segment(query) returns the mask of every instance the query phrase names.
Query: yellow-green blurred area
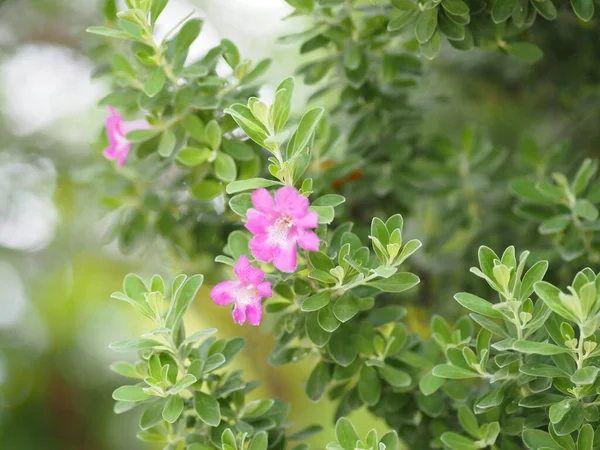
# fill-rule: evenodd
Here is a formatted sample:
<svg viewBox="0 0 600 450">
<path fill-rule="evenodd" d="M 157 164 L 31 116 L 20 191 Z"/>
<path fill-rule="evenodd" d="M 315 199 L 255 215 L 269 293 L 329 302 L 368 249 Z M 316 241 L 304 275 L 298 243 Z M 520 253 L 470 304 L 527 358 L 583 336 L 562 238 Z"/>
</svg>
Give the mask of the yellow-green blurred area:
<svg viewBox="0 0 600 450">
<path fill-rule="evenodd" d="M 120 289 L 124 275 L 133 271 L 148 279 L 155 272 L 167 278 L 186 266 L 162 260 L 159 243 L 140 253 L 125 256 L 104 239 L 107 220 L 96 196 L 81 182 L 94 177 L 90 167 L 105 161 L 91 148 L 102 128 L 105 111 L 95 105 L 109 87 L 92 77 L 94 62 L 88 58 L 91 39 L 83 32 L 87 26 L 102 23 L 99 0 L 0 0 L 0 450 L 131 450 L 151 447 L 135 439 L 139 416 L 135 411 L 115 416 L 111 391 L 129 381 L 109 371 L 111 362 L 135 356 L 113 353 L 107 346 L 114 341 L 136 338 L 153 325 L 124 303 L 109 299 L 111 293 Z M 293 405 L 289 419 L 292 431 L 317 422 L 325 427 L 325 431 L 311 440 L 315 447 L 322 448 L 332 437 L 333 406 L 325 400 L 315 405 L 306 398 L 303 385 L 314 362 L 310 357 L 302 363 L 281 368 L 268 367 L 266 361 L 273 344 L 268 322 L 259 328 L 234 326 L 228 309 L 214 306 L 208 296 L 210 285 L 204 285 L 185 323 L 189 332 L 216 326 L 222 339 L 242 334 L 249 341 L 246 348 L 236 359 L 234 366 L 244 370 L 245 379 L 263 382 L 251 398 L 280 398 Z M 165 20 L 174 23 L 196 6 L 198 15 L 206 19 L 201 45 L 207 48 L 226 36 L 236 42 L 247 57 L 275 56 L 276 61 L 268 75 L 272 85 L 294 70 L 295 51 L 275 48 L 274 39 L 291 25 L 279 22 L 290 10 L 282 0 L 223 0 L 198 3 L 172 0 L 164 14 Z M 375 425 L 381 433 L 387 428 L 362 412 L 353 417 L 361 434 Z M 194 265 L 215 270 L 209 254 Z"/>
</svg>

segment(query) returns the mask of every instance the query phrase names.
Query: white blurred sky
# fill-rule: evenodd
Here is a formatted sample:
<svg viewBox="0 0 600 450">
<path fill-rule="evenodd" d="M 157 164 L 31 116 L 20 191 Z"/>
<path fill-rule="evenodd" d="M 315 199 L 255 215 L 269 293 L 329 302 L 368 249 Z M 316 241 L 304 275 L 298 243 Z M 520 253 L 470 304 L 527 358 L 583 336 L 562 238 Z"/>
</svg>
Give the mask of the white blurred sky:
<svg viewBox="0 0 600 450">
<path fill-rule="evenodd" d="M 90 78 L 93 66 L 87 58 L 65 47 L 48 44 L 24 44 L 4 60 L 0 67 L 0 96 L 5 115 L 15 133 L 23 136 L 38 132 L 51 131 L 53 138 L 71 143 L 82 143 L 89 139 L 91 120 L 90 115 L 97 114 L 94 106 L 106 91 L 106 87 Z M 157 32 L 159 39 L 172 26 L 194 9 L 195 15 L 206 19 L 201 38 L 191 47 L 190 58 L 196 58 L 224 38 L 232 39 L 239 47 L 243 56 L 255 60 L 269 55 L 276 37 L 288 31 L 289 23 L 280 20 L 292 10 L 283 0 L 209 0 L 205 1 L 171 0 L 157 24 Z M 11 34 L 17 33 L 10 22 L 3 22 L 0 18 L 0 41 L 11 42 Z M 90 0 L 79 2 L 80 8 L 89 8 Z"/>
</svg>

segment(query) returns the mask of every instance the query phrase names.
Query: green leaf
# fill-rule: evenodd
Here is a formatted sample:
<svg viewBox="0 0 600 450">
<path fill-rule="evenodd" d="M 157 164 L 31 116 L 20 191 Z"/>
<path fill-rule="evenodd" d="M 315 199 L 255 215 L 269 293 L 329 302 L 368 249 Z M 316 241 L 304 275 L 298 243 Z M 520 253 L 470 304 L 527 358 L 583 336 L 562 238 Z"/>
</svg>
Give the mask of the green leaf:
<svg viewBox="0 0 600 450">
<path fill-rule="evenodd" d="M 481 448 L 481 447 L 471 440 L 465 437 L 453 432 L 445 432 L 440 437 L 441 441 L 452 450 L 477 450 Z"/>
<path fill-rule="evenodd" d="M 335 362 L 344 367 L 347 367 L 355 361 L 358 355 L 358 350 L 355 341 L 352 336 L 350 336 L 342 329 L 333 334 L 330 339 L 328 345 L 329 353 Z"/>
<path fill-rule="evenodd" d="M 579 431 L 578 435 L 577 444 L 577 450 L 593 450 L 594 438 L 594 430 L 589 423 L 584 425 L 583 425 Z"/>
<path fill-rule="evenodd" d="M 251 83 L 256 80 L 261 76 L 268 70 L 271 65 L 272 61 L 270 58 L 267 58 L 262 60 L 252 69 L 243 76 L 240 80 L 240 84 L 247 84 Z"/>
<path fill-rule="evenodd" d="M 513 345 L 514 349 L 520 352 L 528 354 L 551 355 L 555 355 L 567 352 L 569 352 L 569 349 L 552 344 L 548 343 L 529 341 L 521 340 L 517 340 Z"/>
<path fill-rule="evenodd" d="M 122 31 L 110 28 L 98 26 L 87 27 L 86 32 L 93 34 L 120 39 L 127 40 L 136 40 L 134 37 L 127 33 Z"/>
<path fill-rule="evenodd" d="M 534 63 L 542 59 L 544 55 L 541 49 L 535 45 L 530 43 L 524 42 L 513 42 L 515 43 L 506 44 L 504 47 L 508 54 L 519 59 L 524 62 L 530 63 Z M 534 3 L 537 5 L 537 1 Z M 545 1 L 550 2 L 550 0 Z"/>
<path fill-rule="evenodd" d="M 434 34 L 436 30 L 437 24 L 437 16 L 438 12 L 437 7 L 427 10 L 421 11 L 417 19 L 415 26 L 415 36 L 420 44 L 423 44 L 430 40 Z"/>
<path fill-rule="evenodd" d="M 176 157 L 177 161 L 182 164 L 188 167 L 193 167 L 203 163 L 209 159 L 211 155 L 211 151 L 207 149 L 204 149 L 192 147 L 186 147 L 179 150 Z"/>
<path fill-rule="evenodd" d="M 196 140 L 203 142 L 207 141 L 206 140 L 206 131 L 205 126 L 201 119 L 197 116 L 193 114 L 189 114 L 185 116 L 183 122 L 183 126 L 187 133 Z"/>
<path fill-rule="evenodd" d="M 511 17 L 516 8 L 518 4 L 518 0 L 494 0 L 491 13 L 492 19 L 494 23 L 498 24 L 504 22 Z"/>
<path fill-rule="evenodd" d="M 293 77 L 288 77 L 280 83 L 276 91 L 274 102 L 271 108 L 270 114 L 272 115 L 272 120 L 274 127 L 275 134 L 279 134 L 283 129 L 289 117 L 291 106 L 291 101 L 295 85 L 295 81 Z"/>
<path fill-rule="evenodd" d="M 321 292 L 314 295 L 305 299 L 302 304 L 301 309 L 308 312 L 312 311 L 316 311 L 328 305 L 330 301 L 331 297 L 331 291 L 327 290 L 322 292 Z"/>
<path fill-rule="evenodd" d="M 459 421 L 464 431 L 470 434 L 473 438 L 478 439 L 482 437 L 480 432 L 480 428 L 477 420 L 470 408 L 464 405 L 460 405 L 458 412 Z"/>
<path fill-rule="evenodd" d="M 360 399 L 367 405 L 374 405 L 378 403 L 381 396 L 381 382 L 379 376 L 374 368 L 365 365 L 363 366 L 357 386 Z"/>
<path fill-rule="evenodd" d="M 112 396 L 114 400 L 126 402 L 137 402 L 146 400 L 152 398 L 152 396 L 144 392 L 142 387 L 136 386 L 123 386 L 118 388 L 113 392 Z"/>
<path fill-rule="evenodd" d="M 153 26 L 156 22 L 158 18 L 166 6 L 168 2 L 168 0 L 152 0 L 151 3 L 150 13 L 151 19 L 151 23 Z"/>
<path fill-rule="evenodd" d="M 309 211 L 317 212 L 318 216 L 319 216 L 318 221 L 319 224 L 330 224 L 333 220 L 335 216 L 335 211 L 333 207 L 329 206 L 310 206 Z"/>
<path fill-rule="evenodd" d="M 555 6 L 552 0 L 543 0 L 539 1 L 535 1 L 531 3 L 537 11 L 541 16 L 548 20 L 552 20 L 556 19 L 557 15 L 557 11 Z"/>
<path fill-rule="evenodd" d="M 203 181 L 192 186 L 191 186 L 190 190 L 193 196 L 197 199 L 203 201 L 208 201 L 213 199 L 223 193 L 223 188 L 219 182 L 208 180 L 210 181 Z"/>
<path fill-rule="evenodd" d="M 596 220 L 598 218 L 599 212 L 597 208 L 589 201 L 585 199 L 577 199 L 575 206 L 575 213 L 580 217 L 587 220 L 592 221 Z"/>
<path fill-rule="evenodd" d="M 405 27 L 415 19 L 418 15 L 418 11 L 414 9 L 404 11 L 399 15 L 392 18 L 388 24 L 387 31 L 396 31 L 401 29 Z"/>
<path fill-rule="evenodd" d="M 340 445 L 344 450 L 355 450 L 357 442 L 359 438 L 353 425 L 347 418 L 341 417 L 337 422 L 335 428 L 335 432 L 336 438 Z"/>
<path fill-rule="evenodd" d="M 520 287 L 518 296 L 519 300 L 524 300 L 528 298 L 534 292 L 534 284 L 542 280 L 548 268 L 548 261 L 538 261 L 528 270 L 523 278 L 522 283 Z"/>
<path fill-rule="evenodd" d="M 574 179 L 572 184 L 571 189 L 574 195 L 579 195 L 585 191 L 595 174 L 597 170 L 598 166 L 597 162 L 590 159 L 591 158 L 586 158 L 580 167 Z M 579 3 L 585 3 L 590 0 L 572 0 L 570 4 Z M 590 1 L 592 8 L 592 15 L 593 13 L 593 2 Z"/>
<path fill-rule="evenodd" d="M 338 320 L 343 323 L 349 320 L 356 315 L 359 311 L 359 307 L 357 299 L 355 295 L 348 291 L 346 291 L 342 296 L 338 298 L 333 307 L 333 313 Z"/>
<path fill-rule="evenodd" d="M 555 433 L 559 436 L 565 436 L 575 431 L 581 427 L 584 419 L 584 409 L 582 403 L 576 400 L 569 400 L 567 404 L 568 408 L 563 414 L 562 418 L 558 423 L 554 423 L 553 426 Z M 552 421 L 552 408 L 558 405 L 553 405 L 550 409 L 550 413 L 549 415 Z"/>
<path fill-rule="evenodd" d="M 216 177 L 223 181 L 228 182 L 234 181 L 237 176 L 237 170 L 236 165 L 234 160 L 231 156 L 227 154 L 222 152 L 218 152 L 216 157 L 215 164 L 215 173 Z"/>
<path fill-rule="evenodd" d="M 241 417 L 245 419 L 253 419 L 258 418 L 266 414 L 274 405 L 275 401 L 270 399 L 266 399 L 264 400 L 256 400 L 249 403 L 244 407 L 241 413 Z"/>
<path fill-rule="evenodd" d="M 433 35 L 430 40 L 425 43 L 421 43 L 419 47 L 422 55 L 429 60 L 433 60 L 439 53 L 441 46 L 441 42 L 440 33 L 436 31 Z"/>
<path fill-rule="evenodd" d="M 260 121 L 256 119 L 249 108 L 241 104 L 235 104 L 224 110 L 225 113 L 230 115 L 239 126 L 246 134 L 249 137 L 260 146 L 265 147 L 265 140 L 269 134 Z"/>
<path fill-rule="evenodd" d="M 380 443 L 385 444 L 385 450 L 400 450 L 400 444 L 398 435 L 396 431 L 392 430 L 384 434 L 381 438 Z"/>
<path fill-rule="evenodd" d="M 176 144 L 176 138 L 175 133 L 171 130 L 165 130 L 161 136 L 158 147 L 158 151 L 159 155 L 165 158 L 169 157 L 173 151 Z"/>
<path fill-rule="evenodd" d="M 222 143 L 223 149 L 226 152 L 230 155 L 235 159 L 241 161 L 252 161 L 255 155 L 254 151 L 250 145 L 244 142 L 232 139 L 228 139 L 224 138 Z"/>
<path fill-rule="evenodd" d="M 443 364 L 433 367 L 432 374 L 438 377 L 444 378 L 455 379 L 461 379 L 474 378 L 479 377 L 479 373 L 469 370 L 465 369 L 461 367 L 447 364 Z"/>
<path fill-rule="evenodd" d="M 161 69 L 156 69 L 145 82 L 143 88 L 145 94 L 149 97 L 153 97 L 161 91 L 165 85 L 166 81 L 166 77 Z"/>
<path fill-rule="evenodd" d="M 497 407 L 501 404 L 504 398 L 504 390 L 500 387 L 492 390 L 483 397 L 476 402 L 476 407 L 481 409 L 486 410 Z"/>
<path fill-rule="evenodd" d="M 445 14 L 439 16 L 438 25 L 439 29 L 449 40 L 464 41 L 466 34 L 464 26 L 456 23 L 448 18 L 449 17 Z"/>
<path fill-rule="evenodd" d="M 183 411 L 184 407 L 184 402 L 182 398 L 178 395 L 171 395 L 168 399 L 162 411 L 162 416 L 164 420 L 170 423 L 175 423 Z"/>
<path fill-rule="evenodd" d="M 550 434 L 544 431 L 536 429 L 526 429 L 522 435 L 523 441 L 529 450 L 562 450 L 562 447 L 555 443 Z"/>
<path fill-rule="evenodd" d="M 198 379 L 196 377 L 190 374 L 186 374 L 180 378 L 170 390 L 171 395 L 172 394 L 177 394 L 188 387 L 195 383 Z"/>
<path fill-rule="evenodd" d="M 600 371 L 599 367 L 590 366 L 578 369 L 570 378 L 573 383 L 580 385 L 589 385 L 594 383 Z"/>
<path fill-rule="evenodd" d="M 248 450 L 267 450 L 268 444 L 268 437 L 266 431 L 261 431 L 256 433 L 252 439 L 249 446 L 248 445 Z"/>
<path fill-rule="evenodd" d="M 221 421 L 221 413 L 219 404 L 216 399 L 205 393 L 200 391 L 195 391 L 194 406 L 196 411 L 202 422 L 210 426 L 215 427 L 219 425 Z"/>
<path fill-rule="evenodd" d="M 190 306 L 202 284 L 204 279 L 203 275 L 199 274 L 187 278 L 172 300 L 166 317 L 166 327 L 173 329 Z"/>
<path fill-rule="evenodd" d="M 468 293 L 457 293 L 454 297 L 457 302 L 467 309 L 488 317 L 500 319 L 504 317 L 500 312 L 494 309 L 492 304 L 481 298 L 472 294 Z"/>
<path fill-rule="evenodd" d="M 382 378 L 394 387 L 407 387 L 411 384 L 411 379 L 410 375 L 406 372 L 386 364 L 386 365 L 377 368 Z"/>
<path fill-rule="evenodd" d="M 548 199 L 548 197 L 540 193 L 536 188 L 536 182 L 532 180 L 525 178 L 519 178 L 512 181 L 510 186 L 512 191 L 519 197 L 522 199 L 536 203 L 545 204 L 553 203 Z"/>
<path fill-rule="evenodd" d="M 582 20 L 588 22 L 593 18 L 594 12 L 594 4 L 592 0 L 571 0 L 571 5 L 576 15 Z"/>
<path fill-rule="evenodd" d="M 345 197 L 337 194 L 328 194 L 318 198 L 312 202 L 312 206 L 329 206 L 334 207 L 340 205 L 346 201 Z"/>
<path fill-rule="evenodd" d="M 398 266 L 402 263 L 422 246 L 422 243 L 416 239 L 412 239 L 405 244 L 400 254 L 394 262 L 394 266 Z"/>
<path fill-rule="evenodd" d="M 313 343 L 320 348 L 324 347 L 329 341 L 331 336 L 331 333 L 323 329 L 318 322 L 318 312 L 312 312 L 307 315 L 305 322 L 305 329 L 308 339 Z"/>
<path fill-rule="evenodd" d="M 419 387 L 422 393 L 427 396 L 434 393 L 441 387 L 445 384 L 446 380 L 443 378 L 438 377 L 432 374 L 427 374 L 419 379 Z"/>
<path fill-rule="evenodd" d="M 206 138 L 209 145 L 211 149 L 216 150 L 220 149 L 222 138 L 222 132 L 220 126 L 216 120 L 211 120 L 206 126 L 205 133 L 206 131 Z"/>
<path fill-rule="evenodd" d="M 568 377 L 568 374 L 556 367 L 551 365 L 540 363 L 527 363 L 520 366 L 519 371 L 522 373 L 536 377 L 553 378 Z"/>
<path fill-rule="evenodd" d="M 235 181 L 228 184 L 225 191 L 229 194 L 233 194 L 238 192 L 242 192 L 248 190 L 254 190 L 260 188 L 265 188 L 282 184 L 277 181 L 260 178 L 250 178 L 252 179 L 241 180 Z"/>
<path fill-rule="evenodd" d="M 574 322 L 578 322 L 578 318 L 569 310 L 563 305 L 560 296 L 561 291 L 551 284 L 544 281 L 541 281 L 534 284 L 534 290 L 538 296 L 542 299 L 548 308 L 560 316 L 566 319 Z"/>
<path fill-rule="evenodd" d="M 179 57 L 184 54 L 186 54 L 190 46 L 196 39 L 199 35 L 203 24 L 203 20 L 199 19 L 191 19 L 184 24 L 181 28 L 176 38 L 175 47 L 174 51 L 175 57 Z M 184 62 L 182 60 L 181 64 Z"/>
<path fill-rule="evenodd" d="M 308 398 L 315 402 L 319 400 L 324 394 L 330 381 L 331 377 L 329 366 L 321 360 L 311 372 L 306 385 L 305 391 Z"/>
<path fill-rule="evenodd" d="M 157 341 L 149 339 L 143 339 L 139 340 L 130 340 L 120 341 L 110 344 L 109 347 L 113 350 L 119 352 L 124 352 L 138 350 L 143 350 L 163 346 L 163 344 Z"/>
<path fill-rule="evenodd" d="M 331 258 L 322 252 L 310 252 L 308 256 L 311 264 L 313 268 L 327 272 L 335 267 L 334 263 Z"/>
<path fill-rule="evenodd" d="M 223 57 L 229 66 L 234 70 L 240 62 L 240 56 L 239 51 L 234 43 L 228 39 L 224 39 L 221 41 L 221 45 L 226 48 L 223 54 Z"/>
<path fill-rule="evenodd" d="M 221 441 L 222 449 L 225 450 L 237 450 L 237 442 L 233 432 L 230 428 L 227 428 L 222 432 L 221 437 Z"/>
<path fill-rule="evenodd" d="M 451 14 L 458 16 L 463 16 L 469 13 L 469 8 L 467 4 L 461 0 L 443 0 L 441 4 L 443 8 Z"/>
<path fill-rule="evenodd" d="M 318 107 L 312 109 L 305 113 L 301 119 L 296 131 L 289 141 L 287 148 L 287 155 L 288 159 L 292 159 L 298 156 L 303 151 L 307 150 L 307 147 L 314 135 L 318 124 L 324 112 L 323 108 Z"/>
<path fill-rule="evenodd" d="M 123 376 L 131 378 L 144 378 L 137 370 L 133 365 L 127 362 L 115 362 L 110 365 L 110 369 L 116 373 Z"/>
<path fill-rule="evenodd" d="M 318 314 L 318 322 L 321 327 L 328 332 L 332 332 L 338 329 L 340 325 L 340 323 L 333 313 L 332 306 L 329 304 L 324 307 L 319 309 Z"/>
<path fill-rule="evenodd" d="M 237 214 L 243 217 L 247 217 L 246 216 L 248 209 L 253 208 L 252 200 L 251 198 L 251 194 L 247 193 L 241 193 L 243 194 L 238 194 L 232 197 L 229 201 L 229 205 L 232 210 Z"/>
<path fill-rule="evenodd" d="M 420 281 L 419 277 L 411 273 L 405 272 L 400 272 L 386 279 L 377 280 L 369 282 L 369 285 L 385 292 L 392 292 L 399 293 L 416 286 Z"/>
</svg>

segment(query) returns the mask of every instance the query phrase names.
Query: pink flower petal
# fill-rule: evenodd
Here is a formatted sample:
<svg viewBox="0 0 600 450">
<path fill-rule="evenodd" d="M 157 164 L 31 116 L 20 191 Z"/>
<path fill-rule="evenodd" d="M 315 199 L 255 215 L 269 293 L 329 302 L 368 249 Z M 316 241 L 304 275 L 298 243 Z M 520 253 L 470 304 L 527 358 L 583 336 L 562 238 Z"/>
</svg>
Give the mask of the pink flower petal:
<svg viewBox="0 0 600 450">
<path fill-rule="evenodd" d="M 122 167 L 125 161 L 126 160 L 131 148 L 131 143 L 127 142 L 120 147 L 120 152 L 117 164 L 119 166 L 117 167 Z"/>
<path fill-rule="evenodd" d="M 245 226 L 251 233 L 256 234 L 262 234 L 267 232 L 267 227 L 275 221 L 273 219 L 265 215 L 254 209 L 249 209 L 247 212 L 247 216 L 248 220 Z"/>
<path fill-rule="evenodd" d="M 245 322 L 246 318 L 246 310 L 245 312 L 246 307 L 241 305 L 236 305 L 232 312 L 232 316 L 234 321 L 234 323 L 241 325 Z"/>
<path fill-rule="evenodd" d="M 107 159 L 112 160 L 116 159 L 118 156 L 117 147 L 116 145 L 112 145 L 108 147 L 102 152 Z"/>
<path fill-rule="evenodd" d="M 294 188 L 290 186 L 285 186 L 276 191 L 275 195 L 278 209 L 282 212 L 292 217 L 292 218 L 301 217 L 305 214 L 309 206 L 309 202 L 307 198 L 299 194 L 299 192 Z"/>
<path fill-rule="evenodd" d="M 262 282 L 264 278 L 264 272 L 258 268 L 254 268 L 249 262 L 248 258 L 245 255 L 240 256 L 236 265 L 234 269 L 234 272 L 240 281 L 249 284 L 256 285 Z"/>
<path fill-rule="evenodd" d="M 272 287 L 270 282 L 262 282 L 256 286 L 257 290 L 261 297 L 267 298 L 271 298 L 272 296 Z"/>
<path fill-rule="evenodd" d="M 251 325 L 255 326 L 259 325 L 261 320 L 263 311 L 262 310 L 262 306 L 259 300 L 259 303 L 247 305 L 245 311 L 248 321 Z"/>
<path fill-rule="evenodd" d="M 267 190 L 263 188 L 259 188 L 252 193 L 252 202 L 255 208 L 262 213 L 271 214 L 275 213 L 275 204 L 272 196 Z"/>
<path fill-rule="evenodd" d="M 318 225 L 318 216 L 317 212 L 313 211 L 308 211 L 304 215 L 294 218 L 294 224 L 299 228 L 316 228 Z"/>
<path fill-rule="evenodd" d="M 218 305 L 228 305 L 234 301 L 233 293 L 239 286 L 239 281 L 224 281 L 214 286 L 211 291 L 210 296 L 214 303 Z"/>
<path fill-rule="evenodd" d="M 124 122 L 124 120 L 121 124 L 121 130 L 124 136 L 125 135 L 132 131 L 143 129 L 150 129 L 153 127 L 145 120 L 137 120 L 133 121 Z"/>
<path fill-rule="evenodd" d="M 313 251 L 318 251 L 320 242 L 318 236 L 314 232 L 306 231 L 301 230 L 298 234 L 297 241 L 299 246 L 306 250 Z"/>
<path fill-rule="evenodd" d="M 250 240 L 249 245 L 250 250 L 253 257 L 260 261 L 265 262 L 270 262 L 274 257 L 277 251 L 277 247 L 272 246 L 268 241 L 269 238 L 267 234 L 262 234 L 256 236 Z"/>
<path fill-rule="evenodd" d="M 297 266 L 297 254 L 296 245 L 291 245 L 287 247 L 281 247 L 275 255 L 273 259 L 273 263 L 276 268 L 282 272 L 291 273 L 295 271 Z"/>
</svg>

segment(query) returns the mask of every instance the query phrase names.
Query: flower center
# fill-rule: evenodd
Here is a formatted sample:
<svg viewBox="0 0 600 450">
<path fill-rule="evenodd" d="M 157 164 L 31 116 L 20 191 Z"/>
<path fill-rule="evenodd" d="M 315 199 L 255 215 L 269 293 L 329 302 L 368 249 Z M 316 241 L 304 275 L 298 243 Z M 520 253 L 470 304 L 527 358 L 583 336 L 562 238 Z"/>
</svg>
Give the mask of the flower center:
<svg viewBox="0 0 600 450">
<path fill-rule="evenodd" d="M 236 290 L 235 295 L 236 303 L 240 305 L 249 305 L 255 302 L 255 300 L 258 295 L 258 291 L 256 287 L 252 283 L 247 285 L 242 285 Z"/>
<path fill-rule="evenodd" d="M 290 217 L 286 215 L 282 215 L 269 227 L 268 231 L 269 239 L 269 243 L 279 247 L 288 244 L 288 237 L 294 225 L 293 221 Z"/>
</svg>

